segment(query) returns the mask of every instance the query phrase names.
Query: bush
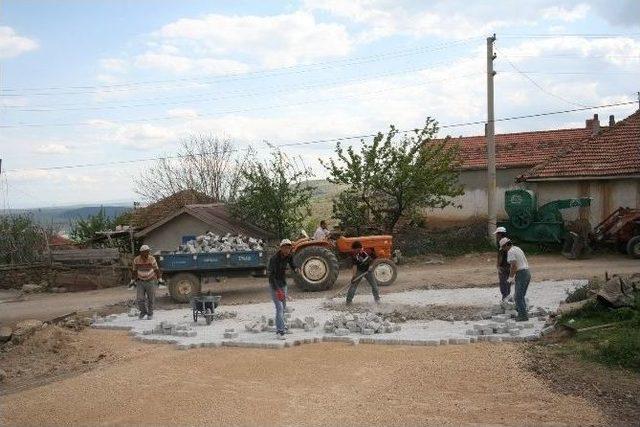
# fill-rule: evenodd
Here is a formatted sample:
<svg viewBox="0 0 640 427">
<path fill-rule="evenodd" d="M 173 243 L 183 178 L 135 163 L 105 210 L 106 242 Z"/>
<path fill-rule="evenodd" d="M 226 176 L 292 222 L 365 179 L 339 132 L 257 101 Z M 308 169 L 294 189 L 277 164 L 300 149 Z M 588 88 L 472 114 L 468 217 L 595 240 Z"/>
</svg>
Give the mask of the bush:
<svg viewBox="0 0 640 427">
<path fill-rule="evenodd" d="M 486 224 L 483 222 L 460 227 L 451 228 L 440 230 L 430 230 L 418 227 L 414 227 L 406 228 L 399 233 L 394 238 L 394 248 L 400 249 L 404 256 L 417 256 L 432 253 L 436 253 L 448 256 L 454 256 L 474 252 L 481 252 L 494 251 L 495 249 L 490 243 L 486 236 Z"/>
</svg>

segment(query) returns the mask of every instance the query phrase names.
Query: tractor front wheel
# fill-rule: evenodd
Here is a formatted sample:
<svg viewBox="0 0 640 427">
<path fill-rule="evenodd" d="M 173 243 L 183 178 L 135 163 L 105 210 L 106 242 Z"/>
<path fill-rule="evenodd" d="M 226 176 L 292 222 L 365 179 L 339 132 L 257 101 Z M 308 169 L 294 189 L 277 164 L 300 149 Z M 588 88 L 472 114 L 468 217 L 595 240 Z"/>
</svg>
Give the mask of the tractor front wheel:
<svg viewBox="0 0 640 427">
<path fill-rule="evenodd" d="M 627 252 L 631 257 L 636 258 L 640 258 L 640 235 L 632 238 L 628 241 L 627 246 Z"/>
<path fill-rule="evenodd" d="M 379 286 L 388 286 L 394 283 L 397 277 L 397 267 L 395 263 L 390 259 L 385 259 L 379 258 L 374 260 L 371 267 L 374 277 L 376 281 Z"/>
<path fill-rule="evenodd" d="M 297 286 L 306 291 L 320 291 L 330 289 L 337 279 L 339 272 L 339 265 L 336 255 L 329 249 L 319 246 L 309 246 L 302 249 L 295 254 L 295 264 L 300 268 L 300 274 L 295 274 L 295 279 Z"/>
</svg>

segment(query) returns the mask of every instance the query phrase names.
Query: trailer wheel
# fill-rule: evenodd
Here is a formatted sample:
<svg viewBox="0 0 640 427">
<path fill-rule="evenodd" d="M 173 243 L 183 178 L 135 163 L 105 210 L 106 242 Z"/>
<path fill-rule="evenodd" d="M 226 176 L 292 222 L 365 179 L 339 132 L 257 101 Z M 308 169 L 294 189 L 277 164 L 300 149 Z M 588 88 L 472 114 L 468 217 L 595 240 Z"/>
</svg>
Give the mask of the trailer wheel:
<svg viewBox="0 0 640 427">
<path fill-rule="evenodd" d="M 339 265 L 336 255 L 329 249 L 319 246 L 309 246 L 302 249 L 295 254 L 296 265 L 300 267 L 300 274 L 295 274 L 295 279 L 297 286 L 306 291 L 320 291 L 330 289 L 337 279 L 339 272 Z"/>
<path fill-rule="evenodd" d="M 200 292 L 201 288 L 200 280 L 196 275 L 189 273 L 180 273 L 175 275 L 170 279 L 169 286 L 169 290 L 172 300 L 182 303 L 189 302 L 190 298 Z"/>
<path fill-rule="evenodd" d="M 627 252 L 631 257 L 636 258 L 640 258 L 640 235 L 632 238 L 628 241 L 627 246 Z"/>
<path fill-rule="evenodd" d="M 379 258 L 374 260 L 371 267 L 374 277 L 376 281 L 379 286 L 388 286 L 394 283 L 397 278 L 397 267 L 395 263 L 390 259 Z"/>
</svg>

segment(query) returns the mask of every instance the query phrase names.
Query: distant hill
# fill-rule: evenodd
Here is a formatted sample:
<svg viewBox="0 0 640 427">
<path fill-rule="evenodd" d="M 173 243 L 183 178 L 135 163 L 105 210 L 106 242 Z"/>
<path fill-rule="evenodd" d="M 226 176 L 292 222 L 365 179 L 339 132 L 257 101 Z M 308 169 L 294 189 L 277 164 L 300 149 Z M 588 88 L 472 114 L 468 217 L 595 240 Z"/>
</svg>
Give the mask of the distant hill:
<svg viewBox="0 0 640 427">
<path fill-rule="evenodd" d="M 77 206 L 42 208 L 20 209 L 13 209 L 0 213 L 5 215 L 10 214 L 26 214 L 31 215 L 36 222 L 43 225 L 48 226 L 52 225 L 62 231 L 68 231 L 70 224 L 74 221 L 81 219 L 85 219 L 92 215 L 96 214 L 103 208 L 108 217 L 114 218 L 126 211 L 131 209 L 130 205 L 124 206 L 114 206 L 110 205 L 100 206 Z"/>
</svg>

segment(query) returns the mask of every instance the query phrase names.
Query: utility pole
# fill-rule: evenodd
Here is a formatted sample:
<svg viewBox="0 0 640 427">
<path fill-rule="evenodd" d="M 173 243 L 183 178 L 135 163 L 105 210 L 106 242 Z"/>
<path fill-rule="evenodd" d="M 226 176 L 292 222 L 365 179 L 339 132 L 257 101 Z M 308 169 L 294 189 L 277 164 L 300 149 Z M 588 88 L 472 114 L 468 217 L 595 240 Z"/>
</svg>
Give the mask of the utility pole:
<svg viewBox="0 0 640 427">
<path fill-rule="evenodd" d="M 493 68 L 493 62 L 496 57 L 493 49 L 496 38 L 495 34 L 487 39 L 487 121 L 485 129 L 485 133 L 487 150 L 487 191 L 488 213 L 488 235 L 493 240 L 493 234 L 496 228 L 497 217 L 496 210 L 496 165 L 495 142 L 494 98 L 494 77 L 496 73 Z"/>
</svg>

